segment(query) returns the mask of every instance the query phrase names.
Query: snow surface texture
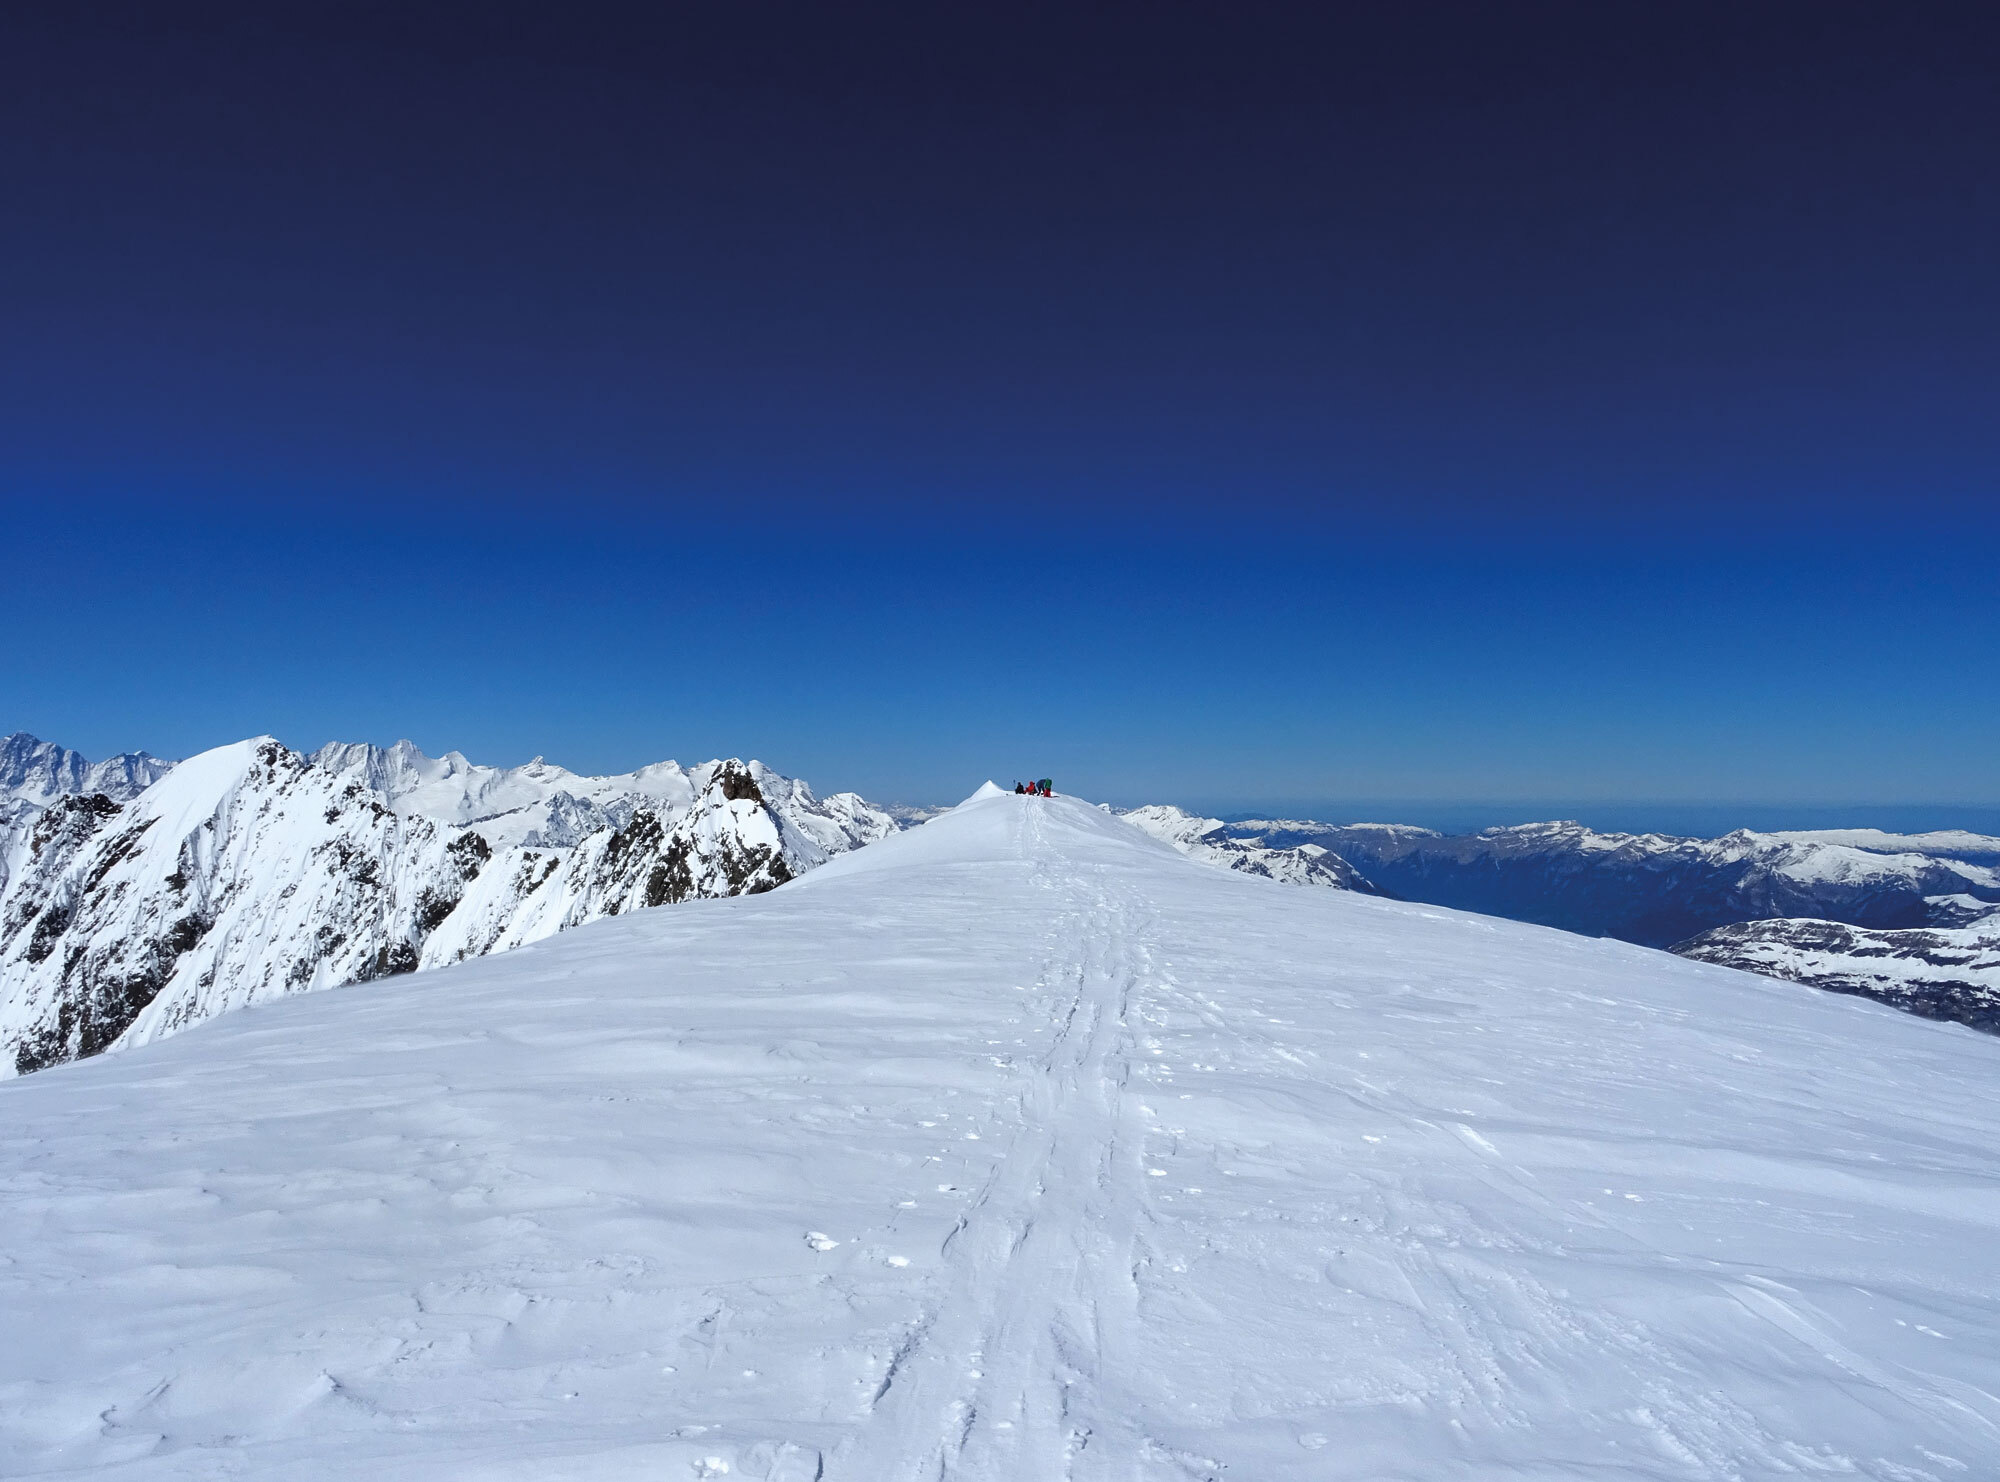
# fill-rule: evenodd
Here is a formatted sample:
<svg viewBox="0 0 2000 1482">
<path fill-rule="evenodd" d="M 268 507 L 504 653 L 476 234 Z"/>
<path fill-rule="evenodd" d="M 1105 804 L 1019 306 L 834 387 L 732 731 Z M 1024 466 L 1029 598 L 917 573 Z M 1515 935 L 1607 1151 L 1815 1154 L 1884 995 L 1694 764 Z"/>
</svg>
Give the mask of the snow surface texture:
<svg viewBox="0 0 2000 1482">
<path fill-rule="evenodd" d="M 1204 867 L 1083 803 L 1001 795 L 837 860 L 771 893 L 627 915 L 411 983 L 377 983 L 274 1002 L 141 1049 L 0 1085 L 0 1474 L 530 1482 L 694 1478 L 915 1482 L 1753 1479 L 1822 1475 L 1919 1482 L 2000 1476 L 2000 1293 L 1991 1277 L 2000 1221 L 2000 1069 L 1991 1040 L 1884 1008 L 1621 944 L 1335 890 L 1294 890 Z"/>
<path fill-rule="evenodd" d="M 684 770 L 670 761 L 623 778 L 581 778 L 541 763 L 510 770 L 470 767 L 455 755 L 435 762 L 411 748 L 330 747 L 317 762 L 261 737 L 187 759 L 126 804 L 100 794 L 68 796 L 19 820 L 8 840 L 9 877 L 0 893 L 0 1075 L 23 1072 L 168 1035 L 216 1014 L 288 994 L 408 972 L 522 944 L 622 910 L 766 890 L 897 826 L 850 793 L 819 801 L 807 786 L 753 762 L 719 761 Z M 572 842 L 506 845 L 561 827 Z"/>
</svg>

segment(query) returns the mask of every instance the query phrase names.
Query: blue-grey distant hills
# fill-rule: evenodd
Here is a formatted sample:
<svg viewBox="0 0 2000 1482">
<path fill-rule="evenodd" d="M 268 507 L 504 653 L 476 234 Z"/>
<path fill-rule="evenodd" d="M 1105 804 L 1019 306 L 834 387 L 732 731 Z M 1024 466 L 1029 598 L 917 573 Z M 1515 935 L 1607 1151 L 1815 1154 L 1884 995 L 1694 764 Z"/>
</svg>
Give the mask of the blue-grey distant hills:
<svg viewBox="0 0 2000 1482">
<path fill-rule="evenodd" d="M 1259 819 L 1232 822 L 1147 807 L 1125 815 L 1190 853 L 1304 883 L 1370 889 L 1391 896 L 1663 948 L 1693 958 L 1874 999 L 1920 1015 L 2000 1033 L 2000 838 L 1957 830 L 1905 835 L 1860 829 L 1760 833 L 1742 829 L 1714 839 L 1598 832 L 1575 822 L 1537 823 L 1454 835 L 1406 825 Z M 1311 873 L 1260 868 L 1254 860 L 1296 860 L 1311 850 Z"/>
<path fill-rule="evenodd" d="M 2000 839 L 1955 830 L 1905 836 L 1868 829 L 1759 833 L 1742 829 L 1714 839 L 1598 832 L 1575 822 L 1536 823 L 1457 835 L 1394 824 L 1330 825 L 1308 820 L 1251 820 L 1222 826 L 1228 837 L 1278 848 L 1314 844 L 1341 856 L 1375 887 L 1400 897 L 1663 948 L 1720 926 L 1758 919 L 1812 917 L 1877 929 L 1907 929 L 1940 924 L 1938 898 L 1963 895 L 2000 904 Z"/>
</svg>

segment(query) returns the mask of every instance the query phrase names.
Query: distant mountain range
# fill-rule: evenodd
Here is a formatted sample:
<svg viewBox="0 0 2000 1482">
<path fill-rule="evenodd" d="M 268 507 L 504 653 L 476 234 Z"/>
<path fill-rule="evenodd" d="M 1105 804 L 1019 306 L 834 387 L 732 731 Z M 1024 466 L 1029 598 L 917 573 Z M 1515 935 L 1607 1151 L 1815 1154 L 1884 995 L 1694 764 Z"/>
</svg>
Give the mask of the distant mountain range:
<svg viewBox="0 0 2000 1482">
<path fill-rule="evenodd" d="M 214 1014 L 286 994 L 429 968 L 530 943 L 579 924 L 643 907 L 765 891 L 837 855 L 925 822 L 937 809 L 876 807 L 851 792 L 826 796 L 755 761 L 663 762 L 614 776 L 581 776 L 539 759 L 508 769 L 397 745 L 332 744 L 306 755 L 257 737 L 176 764 L 134 752 L 99 762 L 19 733 L 0 740 L 0 1074 L 17 1073 L 161 1036 Z M 1597 832 L 1570 822 L 1452 834 L 1398 825 L 1269 820 L 1228 823 L 1157 804 L 1118 815 L 1200 863 L 1293 885 L 1384 895 L 1617 938 L 1993 1030 L 2000 1026 L 2000 839 L 1962 832 L 1893 835 L 1871 830 L 1729 834 L 1713 840 Z"/>
<path fill-rule="evenodd" d="M 1904 836 L 1868 829 L 1767 833 L 1739 830 L 1713 840 L 1599 832 L 1571 822 L 1530 824 L 1456 835 L 1402 825 L 1332 825 L 1306 819 L 1228 822 L 1150 806 L 1123 816 L 1193 856 L 1227 867 L 1300 883 L 1356 889 L 1659 947 L 1693 958 L 1880 1000 L 1915 1013 L 2000 1032 L 2000 839 L 1956 830 Z"/>
<path fill-rule="evenodd" d="M 1928 1018 L 1957 1022 L 1991 1033 L 2000 1033 L 2000 905 L 1963 898 L 1966 920 L 1959 926 L 1877 931 L 1821 919 L 1771 919 L 1721 926 L 1670 948 L 1681 956 L 1782 978 L 1831 991 L 1871 998 Z"/>
<path fill-rule="evenodd" d="M 1713 840 L 1598 832 L 1575 823 L 1539 823 L 1453 836 L 1400 825 L 1335 826 L 1300 820 L 1258 820 L 1224 826 L 1230 838 L 1280 846 L 1314 843 L 1339 854 L 1378 887 L 1396 896 L 1664 948 L 1715 927 L 1761 918 L 1810 916 L 1879 929 L 1922 927 L 1938 921 L 1933 900 L 1964 894 L 2000 902 L 2000 839 L 1958 832 L 1908 836 L 1861 830 L 1759 834 L 1742 829 Z"/>
</svg>

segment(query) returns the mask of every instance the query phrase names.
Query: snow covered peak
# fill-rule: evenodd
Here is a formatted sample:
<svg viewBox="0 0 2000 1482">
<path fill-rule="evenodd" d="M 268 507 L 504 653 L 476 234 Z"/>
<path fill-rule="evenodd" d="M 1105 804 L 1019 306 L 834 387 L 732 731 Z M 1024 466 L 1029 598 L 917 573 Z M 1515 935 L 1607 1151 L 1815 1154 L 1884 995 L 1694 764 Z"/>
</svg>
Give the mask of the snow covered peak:
<svg viewBox="0 0 2000 1482">
<path fill-rule="evenodd" d="M 44 810 L 22 802 L 0 816 L 0 1054 L 23 1072 L 171 1032 L 201 1019 L 272 997 L 432 966 L 524 944 L 584 922 L 638 908 L 769 890 L 836 855 L 897 832 L 896 821 L 849 792 L 820 801 L 806 784 L 751 761 L 718 760 L 687 771 L 668 761 L 619 778 L 584 778 L 539 761 L 514 770 L 475 766 L 456 753 L 430 759 L 412 745 L 331 747 L 309 758 L 261 736 L 190 757 L 124 806 L 98 795 L 73 795 Z"/>
<path fill-rule="evenodd" d="M 101 793 L 117 801 L 129 800 L 171 770 L 175 763 L 155 758 L 144 752 L 123 753 L 93 764 L 78 753 L 19 731 L 0 739 L 0 800 L 18 799 L 42 807 L 65 795 Z"/>
<path fill-rule="evenodd" d="M 542 805 L 558 791 L 589 797 L 591 779 L 576 778 L 562 768 L 549 767 L 539 758 L 524 766 L 510 769 L 474 764 L 455 750 L 433 759 L 406 739 L 386 748 L 362 743 L 330 743 L 313 754 L 313 762 L 335 773 L 351 777 L 384 796 L 398 814 L 461 825 Z"/>
<path fill-rule="evenodd" d="M 330 743 L 313 754 L 313 761 L 383 794 L 397 814 L 456 825 L 478 824 L 489 841 L 497 845 L 568 842 L 578 806 L 600 826 L 621 826 L 639 806 L 675 811 L 688 807 L 699 784 L 674 761 L 655 763 L 626 774 L 595 776 L 578 775 L 539 756 L 521 766 L 509 768 L 473 763 L 456 750 L 433 759 L 405 739 L 385 748 L 362 743 Z"/>
</svg>

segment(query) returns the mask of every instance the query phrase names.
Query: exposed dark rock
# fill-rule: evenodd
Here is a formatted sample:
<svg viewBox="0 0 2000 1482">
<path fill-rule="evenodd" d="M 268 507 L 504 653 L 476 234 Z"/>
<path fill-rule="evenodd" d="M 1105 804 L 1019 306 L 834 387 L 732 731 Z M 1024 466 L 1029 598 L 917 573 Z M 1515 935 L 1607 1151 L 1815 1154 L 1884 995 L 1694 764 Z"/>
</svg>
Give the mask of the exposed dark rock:
<svg viewBox="0 0 2000 1482">
<path fill-rule="evenodd" d="M 105 795 L 99 794 L 64 796 L 49 806 L 37 820 L 29 841 L 30 856 L 38 859 L 51 844 L 61 841 L 72 848 L 93 833 L 104 821 L 120 812 L 122 806 Z"/>
<path fill-rule="evenodd" d="M 177 919 L 157 937 L 139 946 L 137 958 L 127 963 L 110 952 L 92 953 L 89 943 L 79 944 L 66 958 L 62 975 L 62 991 L 54 1021 L 26 1034 L 17 1044 L 15 1058 L 17 1072 L 24 1074 L 59 1062 L 96 1055 L 112 1045 L 151 1003 L 170 980 L 180 957 L 198 945 L 212 923 L 193 914 Z"/>
<path fill-rule="evenodd" d="M 395 941 L 382 946 L 355 976 L 353 981 L 363 982 L 415 972 L 419 964 L 420 956 L 418 946 L 407 941 Z"/>
<path fill-rule="evenodd" d="M 736 762 L 723 763 L 716 774 L 713 785 L 719 789 L 723 798 L 729 801 L 749 801 L 763 807 L 765 801 L 763 795 L 747 768 Z"/>
<path fill-rule="evenodd" d="M 38 963 L 47 959 L 51 954 L 57 941 L 68 928 L 74 915 L 75 903 L 73 897 L 47 904 L 36 919 L 35 928 L 25 955 L 29 963 Z"/>
</svg>

